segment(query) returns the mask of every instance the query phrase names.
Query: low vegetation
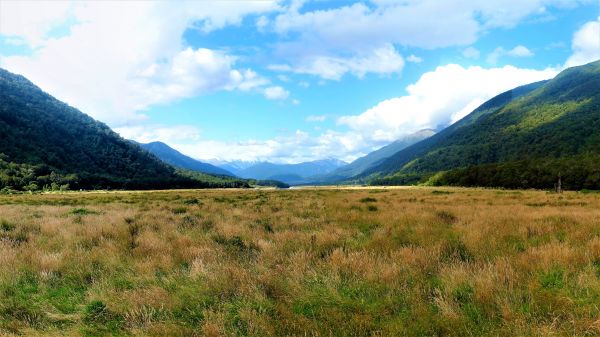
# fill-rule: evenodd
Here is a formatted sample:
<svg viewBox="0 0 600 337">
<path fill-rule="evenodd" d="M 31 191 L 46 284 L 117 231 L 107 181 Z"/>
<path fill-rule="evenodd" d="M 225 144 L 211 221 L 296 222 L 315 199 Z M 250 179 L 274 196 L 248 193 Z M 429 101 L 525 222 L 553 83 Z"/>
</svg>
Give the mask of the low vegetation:
<svg viewBox="0 0 600 337">
<path fill-rule="evenodd" d="M 8 161 L 8 157 L 0 152 L 0 194 L 10 194 L 26 192 L 34 193 L 43 192 L 76 190 L 81 189 L 101 189 L 106 186 L 101 183 L 95 184 L 81 184 L 78 176 L 74 174 L 65 175 L 57 173 L 45 165 L 18 164 Z M 155 188 L 164 189 L 177 187 L 212 188 L 249 188 L 253 186 L 286 188 L 290 185 L 274 180 L 266 180 L 244 179 L 223 175 L 213 175 L 185 169 L 176 168 L 172 181 L 173 185 L 165 185 L 164 181 L 160 183 L 153 182 L 136 187 L 142 189 Z M 129 184 L 126 183 L 120 186 L 112 186 L 120 190 Z"/>
<path fill-rule="evenodd" d="M 473 166 L 438 173 L 423 181 L 429 185 L 497 187 L 510 188 L 527 188 L 552 189 L 557 183 L 560 175 L 563 188 L 573 190 L 600 190 L 600 155 L 590 153 L 571 157 L 555 158 L 542 158 Z"/>
<path fill-rule="evenodd" d="M 189 190 L 146 192 L 73 193 L 0 195 L 0 335 L 102 336 L 107 335 L 174 336 L 460 336 L 492 335 L 497 336 L 600 335 L 600 194 L 594 193 L 490 190 L 439 188 L 262 190 Z"/>
<path fill-rule="evenodd" d="M 371 185 L 413 185 L 442 186 L 483 187 L 523 189 L 531 188 L 540 189 L 554 189 L 560 175 L 562 187 L 569 190 L 600 190 L 600 154 L 587 153 L 582 155 L 557 158 L 534 158 L 518 161 L 512 161 L 471 166 L 434 173 L 410 174 L 400 173 L 371 180 Z"/>
</svg>

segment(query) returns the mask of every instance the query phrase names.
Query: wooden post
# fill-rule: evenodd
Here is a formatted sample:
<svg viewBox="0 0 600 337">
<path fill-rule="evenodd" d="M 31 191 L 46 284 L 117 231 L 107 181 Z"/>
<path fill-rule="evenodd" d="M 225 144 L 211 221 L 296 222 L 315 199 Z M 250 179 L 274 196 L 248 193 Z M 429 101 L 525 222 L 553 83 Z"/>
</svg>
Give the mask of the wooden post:
<svg viewBox="0 0 600 337">
<path fill-rule="evenodd" d="M 562 187 L 561 174 L 560 172 L 558 176 L 557 193 L 562 193 Z"/>
</svg>

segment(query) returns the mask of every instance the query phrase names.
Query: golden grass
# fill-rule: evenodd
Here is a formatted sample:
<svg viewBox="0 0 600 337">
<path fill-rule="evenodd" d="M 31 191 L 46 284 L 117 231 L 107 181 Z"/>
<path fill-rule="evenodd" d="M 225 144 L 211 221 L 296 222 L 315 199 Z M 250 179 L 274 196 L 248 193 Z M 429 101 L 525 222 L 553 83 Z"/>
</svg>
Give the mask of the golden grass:
<svg viewBox="0 0 600 337">
<path fill-rule="evenodd" d="M 262 336 L 313 336 L 492 335 L 497 336 L 600 335 L 600 195 L 570 192 L 559 195 L 538 191 L 506 191 L 448 188 L 359 189 L 309 188 L 294 190 L 195 190 L 0 196 L 0 335 Z"/>
</svg>

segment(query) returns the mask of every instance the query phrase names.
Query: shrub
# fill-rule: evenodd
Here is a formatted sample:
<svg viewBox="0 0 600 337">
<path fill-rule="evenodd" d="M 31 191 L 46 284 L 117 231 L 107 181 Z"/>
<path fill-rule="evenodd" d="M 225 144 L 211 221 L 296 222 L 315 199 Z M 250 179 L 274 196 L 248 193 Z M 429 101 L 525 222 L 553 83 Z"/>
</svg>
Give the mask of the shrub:
<svg viewBox="0 0 600 337">
<path fill-rule="evenodd" d="M 189 205 L 196 205 L 200 204 L 200 201 L 196 198 L 191 198 L 193 199 L 188 199 L 184 200 L 184 204 Z"/>
<path fill-rule="evenodd" d="M 15 225 L 11 223 L 6 220 L 2 219 L 0 222 L 0 230 L 7 232 L 14 230 L 16 227 Z"/>
<path fill-rule="evenodd" d="M 176 207 L 172 209 L 172 212 L 175 214 L 183 214 L 187 212 L 187 208 L 185 207 Z"/>
<path fill-rule="evenodd" d="M 86 208 L 75 208 L 70 211 L 68 214 L 81 216 L 88 215 L 98 214 L 98 212 L 90 210 Z"/>
<path fill-rule="evenodd" d="M 443 211 L 438 211 L 436 212 L 436 216 L 443 222 L 447 224 L 452 224 L 458 221 L 457 217 L 455 215 L 448 211 L 442 210 Z"/>
</svg>

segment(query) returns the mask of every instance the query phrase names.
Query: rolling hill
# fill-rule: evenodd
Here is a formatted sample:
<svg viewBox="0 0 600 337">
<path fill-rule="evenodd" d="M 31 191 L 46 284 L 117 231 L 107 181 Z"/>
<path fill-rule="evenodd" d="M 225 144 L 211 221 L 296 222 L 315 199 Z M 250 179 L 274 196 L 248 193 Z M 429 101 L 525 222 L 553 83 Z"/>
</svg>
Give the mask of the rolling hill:
<svg viewBox="0 0 600 337">
<path fill-rule="evenodd" d="M 54 189 L 67 187 L 81 189 L 103 188 L 136 189 L 190 187 L 219 187 L 248 185 L 244 182 L 230 180 L 224 181 L 211 176 L 207 181 L 179 174 L 175 169 L 140 147 L 122 138 L 108 127 L 76 109 L 58 100 L 46 93 L 22 76 L 0 69 L 0 143 L 0 189 L 23 189 L 36 190 L 46 187 Z"/>
<path fill-rule="evenodd" d="M 429 138 L 400 151 L 362 174 L 360 178 L 368 180 L 375 184 L 404 184 L 420 181 L 439 172 L 463 169 L 437 177 L 435 183 L 464 184 L 467 180 L 460 178 L 460 173 L 467 174 L 466 168 L 470 168 L 468 185 L 547 188 L 552 186 L 561 170 L 572 169 L 569 175 L 563 174 L 565 183 L 573 188 L 597 187 L 600 173 L 587 165 L 586 159 L 600 155 L 600 64 L 600 60 L 585 65 L 564 70 L 553 79 L 516 88 L 492 98 L 460 121 Z M 492 173 L 496 178 L 484 177 Z M 540 175 L 547 178 L 539 180 Z"/>
<path fill-rule="evenodd" d="M 140 146 L 153 154 L 163 161 L 173 166 L 208 174 L 230 176 L 234 176 L 234 174 L 226 170 L 216 166 L 196 160 L 183 154 L 164 143 L 160 142 L 150 142 L 152 143 L 140 144 Z"/>
</svg>

